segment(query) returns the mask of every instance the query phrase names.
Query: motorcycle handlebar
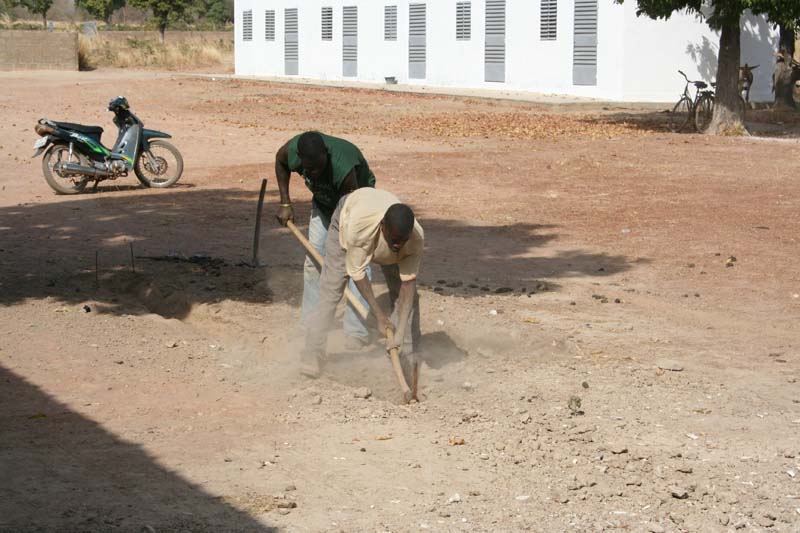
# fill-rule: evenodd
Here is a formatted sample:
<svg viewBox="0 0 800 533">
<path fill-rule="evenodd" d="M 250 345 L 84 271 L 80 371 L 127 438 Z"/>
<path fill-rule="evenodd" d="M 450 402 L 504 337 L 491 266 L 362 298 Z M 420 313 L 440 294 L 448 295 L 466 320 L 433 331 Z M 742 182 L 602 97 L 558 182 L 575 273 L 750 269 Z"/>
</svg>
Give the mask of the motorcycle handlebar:
<svg viewBox="0 0 800 533">
<path fill-rule="evenodd" d="M 130 122 L 134 124 L 144 125 L 142 121 L 132 112 L 128 109 L 129 110 L 119 110 L 115 111 L 114 123 L 118 125 Z"/>
</svg>

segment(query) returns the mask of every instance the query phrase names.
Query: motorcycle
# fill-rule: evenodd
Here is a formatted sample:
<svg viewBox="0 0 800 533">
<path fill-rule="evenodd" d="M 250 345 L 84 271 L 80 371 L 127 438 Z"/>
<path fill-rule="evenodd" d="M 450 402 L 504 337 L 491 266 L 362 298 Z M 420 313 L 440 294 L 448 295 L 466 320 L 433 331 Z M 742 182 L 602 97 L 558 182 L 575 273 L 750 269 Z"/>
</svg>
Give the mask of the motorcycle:
<svg viewBox="0 0 800 533">
<path fill-rule="evenodd" d="M 109 149 L 101 143 L 103 128 L 99 127 L 40 119 L 35 127 L 35 132 L 42 137 L 34 143 L 34 159 L 43 153 L 42 168 L 45 180 L 53 190 L 60 194 L 74 194 L 82 192 L 88 183 L 94 181 L 94 189 L 102 180 L 112 180 L 127 176 L 131 169 L 144 187 L 164 188 L 172 186 L 180 179 L 183 169 L 183 159 L 177 148 L 162 139 L 171 138 L 170 134 L 144 128 L 144 124 L 130 109 L 127 99 L 121 96 L 111 100 L 107 110 L 115 114 L 113 121 L 119 130 L 114 147 Z"/>
</svg>

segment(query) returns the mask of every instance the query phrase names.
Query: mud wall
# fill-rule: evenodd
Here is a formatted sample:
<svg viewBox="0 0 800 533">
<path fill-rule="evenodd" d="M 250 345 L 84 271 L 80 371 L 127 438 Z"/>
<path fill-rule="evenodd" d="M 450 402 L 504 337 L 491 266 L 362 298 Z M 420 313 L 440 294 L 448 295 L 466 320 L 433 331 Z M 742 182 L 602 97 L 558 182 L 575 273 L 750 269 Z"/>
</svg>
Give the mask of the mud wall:
<svg viewBox="0 0 800 533">
<path fill-rule="evenodd" d="M 0 70 L 4 71 L 23 70 L 78 70 L 78 33 L 16 30 L 1 30 L 0 35 Z"/>
</svg>

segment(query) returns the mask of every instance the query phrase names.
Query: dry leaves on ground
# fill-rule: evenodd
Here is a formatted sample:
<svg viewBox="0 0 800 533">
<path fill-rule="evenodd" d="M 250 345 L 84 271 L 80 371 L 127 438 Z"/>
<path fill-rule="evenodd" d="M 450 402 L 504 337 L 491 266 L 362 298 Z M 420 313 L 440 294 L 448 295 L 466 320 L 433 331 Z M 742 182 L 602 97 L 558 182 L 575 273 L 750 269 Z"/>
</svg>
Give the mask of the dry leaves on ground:
<svg viewBox="0 0 800 533">
<path fill-rule="evenodd" d="M 393 134 L 403 134 L 411 131 L 436 137 L 455 138 L 475 137 L 521 139 L 545 139 L 568 138 L 597 139 L 612 138 L 617 136 L 643 134 L 640 128 L 633 124 L 626 122 L 613 123 L 588 116 L 569 116 L 553 114 L 515 112 L 466 112 L 425 115 L 405 115 L 386 125 L 387 131 Z"/>
</svg>

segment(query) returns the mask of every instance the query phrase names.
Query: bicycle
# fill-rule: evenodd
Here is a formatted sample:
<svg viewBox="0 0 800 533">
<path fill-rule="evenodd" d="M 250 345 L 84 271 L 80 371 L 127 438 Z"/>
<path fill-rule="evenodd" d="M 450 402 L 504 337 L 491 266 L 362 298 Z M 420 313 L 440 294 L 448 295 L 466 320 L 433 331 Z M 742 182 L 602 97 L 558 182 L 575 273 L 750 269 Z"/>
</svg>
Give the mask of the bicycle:
<svg viewBox="0 0 800 533">
<path fill-rule="evenodd" d="M 689 80 L 685 73 L 680 70 L 677 71 L 685 78 L 686 82 L 684 89 L 683 94 L 673 108 L 669 118 L 669 127 L 671 131 L 676 133 L 682 131 L 692 122 L 698 131 L 702 131 L 699 127 L 698 122 L 698 118 L 703 121 L 704 127 L 709 126 L 705 121 L 709 108 L 711 113 L 708 117 L 713 116 L 713 91 L 707 90 L 708 84 L 702 81 L 695 81 Z M 691 83 L 697 88 L 694 98 L 692 98 L 688 88 Z"/>
</svg>

